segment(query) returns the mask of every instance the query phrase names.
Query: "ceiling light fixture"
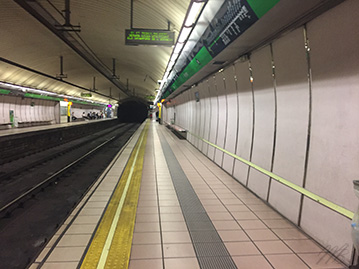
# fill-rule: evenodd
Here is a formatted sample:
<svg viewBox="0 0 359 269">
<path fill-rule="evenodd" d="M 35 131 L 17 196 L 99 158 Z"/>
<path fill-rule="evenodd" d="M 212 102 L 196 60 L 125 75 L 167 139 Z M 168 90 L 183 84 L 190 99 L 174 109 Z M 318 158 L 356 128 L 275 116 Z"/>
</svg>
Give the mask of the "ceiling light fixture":
<svg viewBox="0 0 359 269">
<path fill-rule="evenodd" d="M 154 103 L 157 103 L 162 94 L 162 91 L 168 79 L 171 75 L 173 68 L 175 65 L 183 50 L 183 48 L 188 40 L 196 23 L 208 0 L 191 0 L 191 2 L 188 10 L 183 24 L 176 44 L 172 52 L 172 54 L 166 68 L 166 70 L 160 85 L 160 90 L 157 95 Z"/>
<path fill-rule="evenodd" d="M 180 43 L 184 43 L 188 38 L 192 30 L 192 27 L 183 27 L 183 28 L 180 35 L 179 36 L 179 37 L 177 42 Z"/>
<path fill-rule="evenodd" d="M 182 43 L 177 43 L 173 51 L 173 54 L 179 54 L 180 53 L 182 49 L 184 44 Z"/>
<path fill-rule="evenodd" d="M 189 14 L 188 14 L 186 19 L 185 24 L 186 27 L 190 27 L 193 26 L 193 25 L 197 19 L 200 12 L 203 7 L 205 2 L 203 1 L 195 1 L 197 2 L 192 2 L 192 5 Z"/>
<path fill-rule="evenodd" d="M 21 91 L 27 93 L 31 93 L 49 96 L 59 97 L 64 98 L 81 101 L 85 102 L 89 102 L 89 100 L 87 99 L 71 96 L 62 94 L 58 94 L 53 92 L 46 91 L 28 87 L 23 86 L 9 83 L 5 82 L 0 82 L 0 86 L 10 90 L 16 90 Z M 96 102 L 95 103 L 102 105 L 106 105 L 106 103 Z M 94 101 L 90 101 L 93 103 L 94 103 Z"/>
</svg>

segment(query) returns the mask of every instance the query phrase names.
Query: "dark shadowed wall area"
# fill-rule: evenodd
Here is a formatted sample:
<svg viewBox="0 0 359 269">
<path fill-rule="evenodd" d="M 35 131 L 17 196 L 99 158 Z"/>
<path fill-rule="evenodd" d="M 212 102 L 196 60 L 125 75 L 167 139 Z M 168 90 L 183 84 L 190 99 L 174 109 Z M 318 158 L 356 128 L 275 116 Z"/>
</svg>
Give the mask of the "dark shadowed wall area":
<svg viewBox="0 0 359 269">
<path fill-rule="evenodd" d="M 142 122 L 146 119 L 148 114 L 148 110 L 146 105 L 140 102 L 134 101 L 129 101 L 123 103 L 119 105 L 118 110 L 118 118 L 120 122 L 124 122 L 126 123 L 133 122 L 137 122 L 141 123 Z"/>
</svg>

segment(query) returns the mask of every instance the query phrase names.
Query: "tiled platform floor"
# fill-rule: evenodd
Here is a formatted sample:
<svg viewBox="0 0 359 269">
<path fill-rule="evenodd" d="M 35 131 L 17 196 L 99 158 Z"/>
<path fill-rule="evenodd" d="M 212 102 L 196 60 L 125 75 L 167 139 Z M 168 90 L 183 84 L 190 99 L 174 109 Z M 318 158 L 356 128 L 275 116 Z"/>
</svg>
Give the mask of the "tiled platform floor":
<svg viewBox="0 0 359 269">
<path fill-rule="evenodd" d="M 152 121 L 147 141 L 140 193 L 137 211 L 129 268 L 133 269 L 148 268 L 155 269 L 200 268 L 187 226 L 174 187 L 159 138 L 159 134 L 165 137 L 181 166 L 237 267 L 245 269 L 254 268 L 262 269 L 271 268 L 285 269 L 302 268 L 346 268 L 312 240 L 246 189 L 186 141 L 180 140 L 164 127 Z M 118 159 L 115 166 L 110 170 L 108 178 L 103 182 L 85 205 L 71 227 L 67 228 L 66 224 L 72 220 L 68 220 L 49 243 L 48 250 L 56 240 L 63 230 L 67 229 L 66 233 L 58 243 L 56 248 L 49 254 L 44 250 L 31 269 L 42 265 L 41 268 L 54 269 L 64 268 L 69 269 L 77 267 L 105 206 L 116 183 L 116 175 L 120 174 L 123 168 L 124 159 L 129 156 L 131 149 L 126 149 L 123 156 Z M 46 263 L 42 258 L 47 255 Z M 81 203 L 78 210 L 85 203 Z M 77 214 L 76 209 L 72 216 Z"/>
<path fill-rule="evenodd" d="M 238 268 L 276 268 L 280 269 L 299 268 L 346 268 L 327 253 L 317 244 L 237 182 L 187 142 L 178 139 L 163 126 L 153 125 L 147 144 L 141 188 L 136 220 L 130 264 L 130 269 L 149 268 L 199 268 L 199 266 L 189 233 L 186 226 L 160 143 L 158 132 L 164 134 L 182 168 L 193 187 Z"/>
</svg>

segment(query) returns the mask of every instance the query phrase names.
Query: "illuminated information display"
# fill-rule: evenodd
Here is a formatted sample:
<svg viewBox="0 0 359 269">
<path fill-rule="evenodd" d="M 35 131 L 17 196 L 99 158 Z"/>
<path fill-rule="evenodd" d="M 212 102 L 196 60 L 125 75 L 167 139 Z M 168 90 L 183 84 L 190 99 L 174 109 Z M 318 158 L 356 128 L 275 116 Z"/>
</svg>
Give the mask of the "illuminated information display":
<svg viewBox="0 0 359 269">
<path fill-rule="evenodd" d="M 134 29 L 130 30 L 126 29 L 125 32 L 125 44 L 128 45 L 146 45 L 169 46 L 173 46 L 174 44 L 174 32 L 170 31 L 161 30 L 147 29 Z"/>
</svg>

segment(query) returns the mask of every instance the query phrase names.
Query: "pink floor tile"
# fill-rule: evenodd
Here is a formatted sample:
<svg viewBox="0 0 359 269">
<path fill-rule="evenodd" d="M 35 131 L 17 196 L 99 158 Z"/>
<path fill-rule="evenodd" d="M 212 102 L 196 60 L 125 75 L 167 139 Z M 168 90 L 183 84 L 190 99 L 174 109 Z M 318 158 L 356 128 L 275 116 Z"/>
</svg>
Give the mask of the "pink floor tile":
<svg viewBox="0 0 359 269">
<path fill-rule="evenodd" d="M 162 254 L 161 245 L 157 244 L 155 245 L 133 245 L 131 249 L 131 258 L 132 260 L 137 259 L 149 259 L 162 258 Z"/>
<path fill-rule="evenodd" d="M 136 217 L 136 222 L 140 223 L 143 222 L 159 222 L 159 215 L 157 214 L 137 214 Z"/>
<path fill-rule="evenodd" d="M 219 198 L 223 200 L 224 199 L 228 201 L 231 200 L 236 201 L 234 200 L 238 200 L 238 199 L 234 194 L 230 193 L 219 193 L 217 194 L 216 192 L 216 194 Z M 234 203 L 233 201 L 232 203 Z M 235 204 L 237 204 L 236 202 Z M 242 202 L 241 203 L 242 205 Z"/>
<path fill-rule="evenodd" d="M 260 250 L 263 254 L 284 254 L 293 253 L 282 241 L 278 240 L 274 241 L 255 241 L 255 244 Z"/>
<path fill-rule="evenodd" d="M 252 256 L 236 256 L 232 257 L 234 261 L 238 268 L 243 269 L 272 269 L 272 267 L 265 258 L 261 255 L 256 255 Z"/>
<path fill-rule="evenodd" d="M 226 208 L 231 212 L 250 212 L 250 211 L 246 205 L 241 204 L 239 205 L 226 205 Z"/>
<path fill-rule="evenodd" d="M 258 211 L 260 212 L 256 212 L 256 214 L 259 218 L 264 220 L 267 219 L 265 220 L 273 219 L 277 219 L 281 220 L 284 218 L 277 213 L 273 211 Z"/>
<path fill-rule="evenodd" d="M 177 195 L 169 194 L 160 194 L 158 198 L 159 198 L 160 201 L 167 200 L 176 200 L 176 201 L 178 200 Z"/>
<path fill-rule="evenodd" d="M 231 255 L 232 256 L 239 256 L 256 255 L 260 254 L 260 253 L 256 247 L 252 242 L 225 242 L 225 245 L 228 251 Z"/>
<path fill-rule="evenodd" d="M 282 219 L 283 220 L 273 219 L 269 220 L 265 219 L 262 221 L 270 228 L 294 228 L 294 225 L 289 222 L 289 221 Z"/>
<path fill-rule="evenodd" d="M 193 246 L 191 243 L 188 243 L 184 244 L 164 244 L 163 246 L 164 254 L 164 258 L 175 258 L 192 257 L 196 257 L 195 250 L 194 252 Z"/>
<path fill-rule="evenodd" d="M 203 193 L 201 194 L 202 193 L 198 194 L 199 199 L 203 200 L 210 199 L 217 199 L 217 196 L 215 194 L 211 193 Z"/>
<path fill-rule="evenodd" d="M 153 200 L 157 201 L 158 197 L 155 195 L 140 195 L 139 200 L 139 202 L 146 201 L 155 201 Z"/>
<path fill-rule="evenodd" d="M 259 230 L 260 229 L 256 230 L 246 230 L 246 232 L 253 241 L 257 241 L 272 240 L 277 240 L 279 239 L 271 230 L 267 229 L 263 229 Z"/>
<path fill-rule="evenodd" d="M 221 231 L 218 231 L 219 234 L 223 242 L 235 242 L 246 241 L 250 241 L 249 237 L 246 235 L 244 231 L 238 230 L 230 231 L 232 230 L 225 230 Z"/>
<path fill-rule="evenodd" d="M 263 201 L 257 198 L 245 199 L 242 198 L 243 203 L 247 205 L 265 205 Z"/>
<path fill-rule="evenodd" d="M 238 222 L 241 227 L 245 230 L 262 229 L 267 229 L 267 228 L 264 223 L 260 220 L 239 220 Z"/>
<path fill-rule="evenodd" d="M 159 190 L 158 193 L 160 195 L 170 195 L 175 197 L 176 195 L 176 194 L 175 190 Z"/>
<path fill-rule="evenodd" d="M 182 222 L 184 221 L 184 217 L 183 217 L 182 213 L 172 213 L 172 214 L 170 213 L 166 214 L 168 213 L 164 213 L 162 214 L 161 215 L 161 222 Z"/>
<path fill-rule="evenodd" d="M 195 192 L 198 194 L 213 194 L 213 191 L 209 188 L 194 188 Z"/>
<path fill-rule="evenodd" d="M 232 216 L 229 213 L 225 212 L 209 212 L 208 214 L 210 218 L 212 221 L 215 220 L 234 220 Z"/>
<path fill-rule="evenodd" d="M 309 267 L 295 255 L 293 254 L 283 254 L 279 255 L 277 254 L 275 255 L 266 255 L 266 257 L 273 266 L 276 269 L 308 269 Z"/>
<path fill-rule="evenodd" d="M 217 194 L 228 194 L 233 195 L 232 191 L 228 189 L 229 188 L 225 186 L 222 188 L 213 188 L 213 191 Z"/>
<path fill-rule="evenodd" d="M 200 268 L 198 262 L 196 258 L 170 258 L 164 260 L 165 266 L 166 268 L 173 269 L 198 269 Z"/>
<path fill-rule="evenodd" d="M 179 206 L 179 202 L 176 200 L 163 200 L 159 202 L 160 207 L 164 207 L 169 206 L 173 207 L 174 206 Z"/>
<path fill-rule="evenodd" d="M 224 204 L 227 206 L 228 205 L 239 205 L 244 204 L 238 199 L 221 199 L 221 200 L 223 203 Z"/>
<path fill-rule="evenodd" d="M 282 239 L 309 239 L 303 233 L 296 229 L 271 229 Z"/>
<path fill-rule="evenodd" d="M 191 240 L 188 232 L 162 232 L 163 243 L 165 244 L 180 243 L 191 243 Z"/>
<path fill-rule="evenodd" d="M 147 259 L 143 260 L 130 260 L 129 267 L 129 269 L 150 269 L 148 268 L 155 269 L 163 269 L 162 263 L 162 259 Z"/>
<path fill-rule="evenodd" d="M 132 244 L 136 244 L 134 245 L 141 244 L 161 244 L 161 240 L 160 233 L 158 232 L 153 232 L 149 233 L 134 233 L 133 235 L 133 239 Z"/>
<path fill-rule="evenodd" d="M 235 219 L 240 220 L 256 220 L 258 219 L 256 215 L 254 213 L 250 212 L 232 212 L 232 216 L 233 215 Z"/>
<path fill-rule="evenodd" d="M 207 205 L 221 205 L 223 204 L 219 201 L 221 200 L 215 199 L 212 199 L 208 200 L 202 200 L 201 202 L 204 206 Z"/>
<path fill-rule="evenodd" d="M 179 206 L 170 206 L 166 207 L 160 207 L 160 211 L 161 215 L 163 212 L 164 214 L 169 213 L 182 213 L 181 207 Z"/>
<path fill-rule="evenodd" d="M 137 232 L 158 232 L 160 231 L 159 227 L 159 223 L 155 222 L 150 222 L 146 223 L 136 223 L 135 226 L 134 231 Z"/>
<path fill-rule="evenodd" d="M 226 208 L 222 205 L 204 205 L 205 210 L 208 212 L 228 212 Z"/>
<path fill-rule="evenodd" d="M 137 214 L 157 214 L 158 212 L 158 208 L 157 206 L 155 207 L 138 207 L 137 210 Z"/>
<path fill-rule="evenodd" d="M 324 252 L 321 253 L 307 254 L 299 254 L 297 255 L 305 261 L 311 268 L 333 268 L 337 269 L 344 268 L 348 268 L 342 264 L 335 259 L 331 254 Z"/>
<path fill-rule="evenodd" d="M 188 231 L 187 226 L 185 222 L 161 222 L 161 228 L 163 232 L 180 231 Z"/>
<path fill-rule="evenodd" d="M 237 222 L 233 220 L 225 220 L 223 221 L 212 221 L 215 227 L 218 231 L 223 230 L 241 230 L 241 229 Z"/>
<path fill-rule="evenodd" d="M 158 188 L 157 186 L 158 190 L 174 190 L 174 187 L 172 186 L 158 186 Z"/>
<path fill-rule="evenodd" d="M 307 240 L 284 240 L 287 245 L 296 253 L 319 253 L 323 252 L 323 248 L 322 248 L 313 241 L 309 239 Z"/>
<path fill-rule="evenodd" d="M 146 201 L 141 201 L 138 203 L 138 207 L 147 207 L 154 206 L 158 206 L 158 204 L 157 200 L 148 200 Z"/>
<path fill-rule="evenodd" d="M 82 247 L 59 247 L 54 249 L 50 255 L 47 260 L 49 262 L 73 262 L 80 261 L 81 257 L 83 254 L 86 248 L 85 246 L 80 246 Z"/>
</svg>

